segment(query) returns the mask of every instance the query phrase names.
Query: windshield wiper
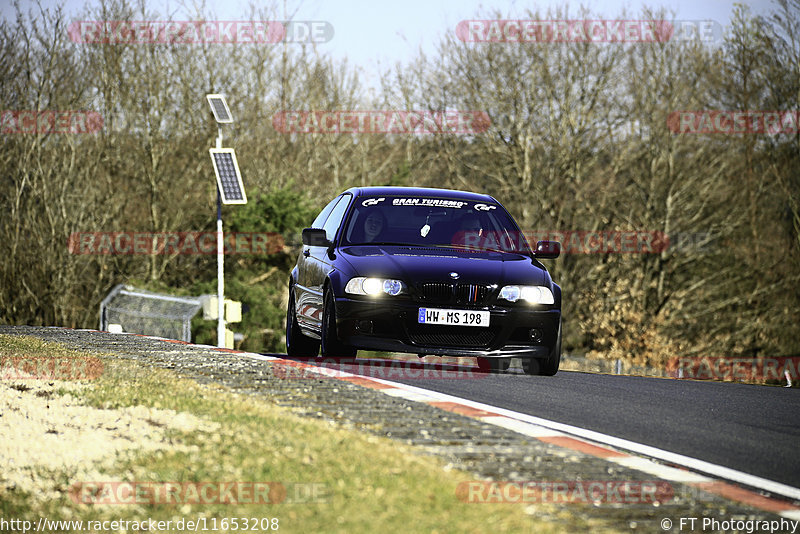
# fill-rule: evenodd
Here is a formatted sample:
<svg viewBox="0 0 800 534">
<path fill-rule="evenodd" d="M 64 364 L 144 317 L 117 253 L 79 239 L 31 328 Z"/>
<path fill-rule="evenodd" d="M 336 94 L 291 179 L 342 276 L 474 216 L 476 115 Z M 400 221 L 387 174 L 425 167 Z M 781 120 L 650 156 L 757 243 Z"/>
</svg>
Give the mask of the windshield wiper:
<svg viewBox="0 0 800 534">
<path fill-rule="evenodd" d="M 396 246 L 422 248 L 439 248 L 475 251 L 476 252 L 489 252 L 513 254 L 524 254 L 519 251 L 511 251 L 485 247 L 478 247 L 467 245 L 447 243 L 449 244 L 433 243 L 410 243 L 386 241 L 378 241 L 374 242 L 367 242 L 351 244 L 347 246 Z"/>
<path fill-rule="evenodd" d="M 481 246 L 479 247 L 467 245 L 457 244 L 450 244 L 446 245 L 437 245 L 442 247 L 455 248 L 461 250 L 480 251 L 501 253 L 514 254 L 522 254 L 521 252 L 517 251 L 504 250 Z"/>
<path fill-rule="evenodd" d="M 412 243 L 395 242 L 387 241 L 375 241 L 373 242 L 367 242 L 350 244 L 347 246 L 401 246 L 418 247 L 422 246 L 423 247 L 429 245 L 423 245 Z"/>
</svg>

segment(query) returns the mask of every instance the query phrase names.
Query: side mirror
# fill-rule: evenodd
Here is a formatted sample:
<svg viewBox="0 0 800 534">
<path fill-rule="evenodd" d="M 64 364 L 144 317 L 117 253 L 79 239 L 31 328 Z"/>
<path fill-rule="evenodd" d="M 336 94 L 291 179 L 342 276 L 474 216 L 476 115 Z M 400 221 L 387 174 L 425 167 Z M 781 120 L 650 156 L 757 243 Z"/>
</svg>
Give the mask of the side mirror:
<svg viewBox="0 0 800 534">
<path fill-rule="evenodd" d="M 327 239 L 325 229 L 309 228 L 305 228 L 302 232 L 302 244 L 310 246 L 317 246 L 328 247 L 332 244 Z"/>
<path fill-rule="evenodd" d="M 553 241 L 538 241 L 533 255 L 535 258 L 548 259 L 555 259 L 560 255 L 561 247 L 559 242 Z"/>
</svg>

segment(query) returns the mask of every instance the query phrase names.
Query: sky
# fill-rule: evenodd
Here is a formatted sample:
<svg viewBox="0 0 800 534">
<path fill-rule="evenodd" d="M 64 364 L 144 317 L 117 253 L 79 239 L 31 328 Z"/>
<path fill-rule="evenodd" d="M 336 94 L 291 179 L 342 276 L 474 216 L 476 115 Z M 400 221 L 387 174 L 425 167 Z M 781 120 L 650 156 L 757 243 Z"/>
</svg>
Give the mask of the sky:
<svg viewBox="0 0 800 534">
<path fill-rule="evenodd" d="M 338 59 L 347 58 L 349 63 L 361 67 L 365 76 L 371 77 L 393 66 L 397 61 L 406 62 L 414 58 L 420 49 L 429 54 L 435 54 L 437 42 L 445 32 L 453 32 L 459 21 L 480 18 L 476 15 L 498 10 L 510 18 L 524 18 L 525 10 L 539 8 L 543 16 L 548 7 L 569 6 L 569 12 L 575 19 L 581 4 L 604 18 L 618 18 L 624 9 L 632 16 L 640 12 L 643 5 L 662 6 L 675 11 L 675 20 L 713 20 L 725 26 L 730 19 L 735 0 L 652 0 L 646 4 L 640 1 L 608 0 L 585 0 L 580 3 L 566 4 L 565 0 L 529 1 L 468 0 L 275 0 L 281 11 L 295 12 L 293 20 L 324 21 L 333 25 L 334 35 L 329 42 L 318 45 L 320 51 Z M 248 16 L 250 0 L 206 0 L 207 7 L 220 20 L 251 20 Z M 148 7 L 160 13 L 174 12 L 173 20 L 187 20 L 185 5 L 193 5 L 191 0 L 146 0 Z M 85 4 L 85 0 L 39 0 L 44 7 L 63 6 L 70 20 L 76 19 Z M 749 6 L 754 14 L 766 15 L 774 8 L 770 0 L 739 0 Z M 14 12 L 9 0 L 0 0 L 3 18 L 11 18 Z M 37 4 L 30 0 L 20 0 L 23 11 Z"/>
</svg>

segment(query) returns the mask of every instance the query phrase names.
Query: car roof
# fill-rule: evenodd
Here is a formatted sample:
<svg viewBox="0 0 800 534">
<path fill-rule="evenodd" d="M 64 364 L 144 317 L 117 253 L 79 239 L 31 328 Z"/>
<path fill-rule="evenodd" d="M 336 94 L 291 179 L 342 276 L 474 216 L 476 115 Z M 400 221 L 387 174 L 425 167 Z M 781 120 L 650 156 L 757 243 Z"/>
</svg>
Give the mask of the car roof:
<svg viewBox="0 0 800 534">
<path fill-rule="evenodd" d="M 385 195 L 386 196 L 413 196 L 444 197 L 455 199 L 471 201 L 486 201 L 498 203 L 493 197 L 489 195 L 470 192 L 437 188 L 410 187 L 392 186 L 371 186 L 367 187 L 354 187 L 345 191 L 352 194 L 356 197 Z"/>
</svg>

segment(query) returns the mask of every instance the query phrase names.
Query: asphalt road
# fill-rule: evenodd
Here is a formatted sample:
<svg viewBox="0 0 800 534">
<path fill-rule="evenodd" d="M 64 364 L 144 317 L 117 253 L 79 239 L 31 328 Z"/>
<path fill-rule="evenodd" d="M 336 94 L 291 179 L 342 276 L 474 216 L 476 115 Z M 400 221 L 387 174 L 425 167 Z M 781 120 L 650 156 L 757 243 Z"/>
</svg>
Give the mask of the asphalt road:
<svg viewBox="0 0 800 534">
<path fill-rule="evenodd" d="M 577 426 L 688 456 L 800 488 L 800 389 L 730 383 L 606 375 L 561 371 L 554 377 L 527 376 L 513 369 L 508 374 L 484 375 L 478 379 L 408 379 L 396 381 L 559 422 Z"/>
</svg>

